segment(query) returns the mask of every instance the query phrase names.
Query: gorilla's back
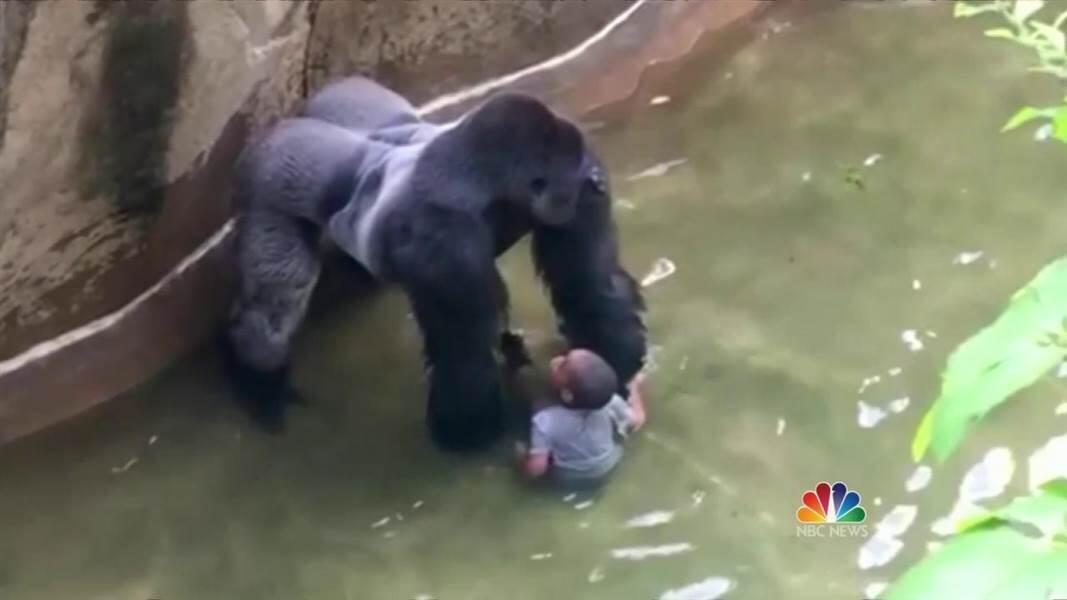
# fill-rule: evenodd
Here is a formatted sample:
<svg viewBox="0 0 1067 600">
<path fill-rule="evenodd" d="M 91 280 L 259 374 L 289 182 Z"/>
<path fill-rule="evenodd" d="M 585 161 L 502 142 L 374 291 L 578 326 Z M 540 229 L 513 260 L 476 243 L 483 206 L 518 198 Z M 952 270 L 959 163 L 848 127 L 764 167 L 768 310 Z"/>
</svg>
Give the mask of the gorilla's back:
<svg viewBox="0 0 1067 600">
<path fill-rule="evenodd" d="M 420 122 L 413 106 L 399 94 L 367 78 L 355 76 L 333 82 L 325 86 L 309 98 L 300 115 L 332 123 L 351 130 L 368 132 L 373 130 Z"/>
<path fill-rule="evenodd" d="M 347 203 L 328 219 L 327 231 L 331 240 L 378 278 L 382 276 L 382 257 L 385 237 L 382 225 L 385 216 L 402 205 L 410 196 L 412 175 L 425 146 L 421 143 L 398 146 L 373 141 L 368 143 L 370 148 L 364 158 L 356 183 Z"/>
</svg>

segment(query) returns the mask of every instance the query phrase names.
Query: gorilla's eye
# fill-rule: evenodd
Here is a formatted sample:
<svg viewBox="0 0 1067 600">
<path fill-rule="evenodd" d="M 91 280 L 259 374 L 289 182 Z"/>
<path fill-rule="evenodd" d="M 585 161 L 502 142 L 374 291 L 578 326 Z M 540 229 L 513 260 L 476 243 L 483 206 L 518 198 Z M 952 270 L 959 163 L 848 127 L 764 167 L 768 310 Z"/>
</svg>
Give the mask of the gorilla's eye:
<svg viewBox="0 0 1067 600">
<path fill-rule="evenodd" d="M 540 195 L 544 193 L 547 187 L 547 182 L 545 178 L 539 177 L 532 180 L 530 184 L 530 188 L 531 192 L 535 195 Z"/>
</svg>

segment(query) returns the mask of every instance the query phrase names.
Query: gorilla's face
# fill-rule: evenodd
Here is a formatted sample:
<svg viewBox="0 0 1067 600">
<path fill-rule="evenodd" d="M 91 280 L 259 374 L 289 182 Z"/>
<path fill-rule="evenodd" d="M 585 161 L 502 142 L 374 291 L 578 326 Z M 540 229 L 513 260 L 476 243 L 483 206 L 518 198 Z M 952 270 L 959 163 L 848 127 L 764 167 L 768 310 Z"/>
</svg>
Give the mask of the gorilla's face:
<svg viewBox="0 0 1067 600">
<path fill-rule="evenodd" d="M 580 193 L 588 178 L 585 167 L 585 139 L 574 124 L 556 115 L 537 99 L 519 94 L 500 94 L 472 112 L 463 124 L 472 155 L 479 158 L 479 164 L 492 166 L 486 169 L 493 174 L 495 192 L 527 210 L 537 222 L 548 225 L 563 225 L 574 218 Z"/>
<path fill-rule="evenodd" d="M 526 191 L 530 210 L 535 220 L 546 225 L 562 225 L 574 218 L 582 182 L 580 174 L 575 169 L 557 170 L 551 169 L 530 179 Z"/>
<path fill-rule="evenodd" d="M 530 185 L 531 211 L 535 219 L 541 224 L 555 226 L 566 224 L 576 217 L 579 202 L 587 194 L 605 196 L 609 194 L 607 176 L 602 166 L 594 159 L 587 157 L 587 161 L 568 179 L 558 183 L 554 189 L 545 180 L 535 179 Z"/>
</svg>

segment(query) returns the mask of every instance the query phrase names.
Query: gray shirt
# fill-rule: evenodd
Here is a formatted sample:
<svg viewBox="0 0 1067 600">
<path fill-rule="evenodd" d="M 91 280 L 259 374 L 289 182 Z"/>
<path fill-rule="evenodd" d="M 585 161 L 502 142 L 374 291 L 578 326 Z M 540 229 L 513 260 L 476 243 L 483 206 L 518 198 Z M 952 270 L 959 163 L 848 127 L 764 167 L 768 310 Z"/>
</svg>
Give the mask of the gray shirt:
<svg viewBox="0 0 1067 600">
<path fill-rule="evenodd" d="M 629 404 L 617 394 L 607 405 L 598 410 L 591 411 L 574 409 L 558 404 L 541 409 L 532 418 L 530 448 L 532 452 L 547 452 L 551 454 L 553 476 L 567 480 L 588 480 L 601 478 L 613 469 L 622 456 L 622 443 L 634 423 L 633 413 Z"/>
</svg>

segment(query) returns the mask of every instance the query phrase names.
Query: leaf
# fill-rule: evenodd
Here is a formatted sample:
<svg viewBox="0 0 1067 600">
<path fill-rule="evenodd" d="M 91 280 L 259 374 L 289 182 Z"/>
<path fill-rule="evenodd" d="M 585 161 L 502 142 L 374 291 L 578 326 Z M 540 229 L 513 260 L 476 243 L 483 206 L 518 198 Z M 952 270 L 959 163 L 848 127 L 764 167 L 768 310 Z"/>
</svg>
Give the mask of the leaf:
<svg viewBox="0 0 1067 600">
<path fill-rule="evenodd" d="M 1040 10 L 1045 5 L 1045 0 L 1016 0 L 1012 13 L 1012 18 L 1021 23 Z"/>
<path fill-rule="evenodd" d="M 915 463 L 920 462 L 928 450 L 932 437 L 934 418 L 934 406 L 923 416 L 912 442 L 912 457 Z"/>
<path fill-rule="evenodd" d="M 941 392 L 928 411 L 913 440 L 913 458 L 920 461 L 929 448 L 940 461 L 945 460 L 956 448 L 971 425 L 1020 390 L 1028 386 L 1062 361 L 1067 354 L 1067 350 L 1058 345 L 1042 345 L 1038 343 L 1051 331 L 1061 331 L 1063 319 L 1067 316 L 1067 257 L 1063 257 L 1044 267 L 1029 283 L 1014 294 L 1007 308 L 994 322 L 971 337 L 953 351 L 942 374 Z"/>
<path fill-rule="evenodd" d="M 1064 535 L 1067 525 L 1067 478 L 1046 482 L 1035 495 L 1019 497 L 1003 508 L 993 511 L 984 511 L 956 525 L 960 533 L 937 552 L 928 556 L 904 574 L 889 590 L 886 600 L 909 600 L 951 598 L 998 600 L 1042 600 L 1061 597 L 1067 590 L 1067 546 Z M 1041 529 L 1047 537 L 1043 539 L 1025 536 L 1012 523 L 1027 523 Z"/>
<path fill-rule="evenodd" d="M 1067 500 L 1067 479 L 1061 478 L 1057 478 L 1046 482 L 1039 487 L 1041 491 L 1047 494 L 1058 496 L 1066 500 Z"/>
<path fill-rule="evenodd" d="M 1035 558 L 1003 579 L 1001 584 L 988 591 L 986 598 L 998 600 L 1025 600 L 1031 598 L 1037 600 L 1059 599 L 1067 597 L 1067 546 L 1057 545 L 1058 549 Z"/>
<path fill-rule="evenodd" d="M 1056 49 L 1049 41 L 1040 41 L 1035 48 L 1042 66 L 1055 66 L 1054 64 L 1062 54 L 1064 50 Z"/>
<path fill-rule="evenodd" d="M 998 518 L 996 513 L 991 511 L 982 510 L 976 514 L 962 519 L 953 525 L 957 534 L 960 534 L 974 531 L 980 528 L 998 525 L 1004 521 Z"/>
<path fill-rule="evenodd" d="M 1005 28 L 997 28 L 986 30 L 984 33 L 987 37 L 1008 39 L 1016 41 L 1021 41 L 1012 30 Z"/>
<path fill-rule="evenodd" d="M 1067 105 L 1056 110 L 1053 119 L 1053 137 L 1067 144 Z"/>
<path fill-rule="evenodd" d="M 1067 37 L 1062 30 L 1044 23 L 1033 21 L 1030 25 L 1051 45 L 1052 49 L 1061 54 L 1067 51 Z"/>
<path fill-rule="evenodd" d="M 1067 497 L 1062 497 L 1058 495 L 1039 491 L 1037 495 L 1017 497 L 1007 506 L 994 512 L 995 518 L 1006 521 L 1030 524 L 1036 527 L 1046 534 L 1050 536 L 1067 532 Z"/>
<path fill-rule="evenodd" d="M 1067 546 L 1041 544 L 1022 535 L 1007 526 L 982 529 L 954 537 L 938 551 L 928 555 L 896 581 L 886 592 L 885 600 L 940 600 L 952 598 L 965 598 L 969 600 L 1043 600 L 1064 595 L 1047 595 L 1050 590 L 1067 592 Z"/>
<path fill-rule="evenodd" d="M 1028 122 L 1037 118 L 1049 116 L 1047 109 L 1038 109 L 1034 107 L 1028 106 L 1021 109 L 1014 114 L 1002 128 L 1000 132 L 1006 132 L 1014 129 Z"/>
<path fill-rule="evenodd" d="M 1001 10 L 1000 2 L 985 2 L 977 5 L 960 0 L 954 3 L 954 7 L 953 14 L 955 18 L 967 18 L 979 14 L 990 12 L 995 12 Z"/>
</svg>

